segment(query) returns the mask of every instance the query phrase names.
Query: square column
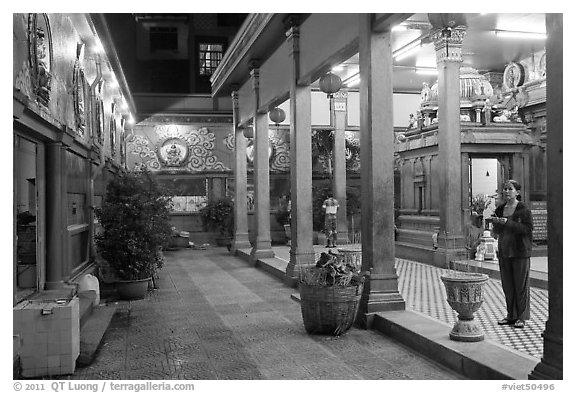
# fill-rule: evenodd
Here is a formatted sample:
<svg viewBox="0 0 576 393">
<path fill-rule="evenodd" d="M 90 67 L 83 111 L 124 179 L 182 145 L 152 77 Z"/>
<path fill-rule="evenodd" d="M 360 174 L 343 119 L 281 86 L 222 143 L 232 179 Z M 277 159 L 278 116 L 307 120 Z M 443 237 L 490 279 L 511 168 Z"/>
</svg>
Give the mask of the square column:
<svg viewBox="0 0 576 393">
<path fill-rule="evenodd" d="M 232 91 L 233 115 L 233 124 L 235 149 L 234 150 L 234 188 L 235 192 L 234 215 L 234 233 L 230 253 L 235 254 L 240 249 L 250 248 L 248 232 L 247 199 L 247 175 L 246 152 L 246 140 L 243 134 L 243 130 L 239 128 L 239 112 L 238 91 Z"/>
<path fill-rule="evenodd" d="M 311 90 L 309 85 L 302 86 L 298 85 L 300 56 L 299 51 L 299 31 L 297 17 L 290 17 L 285 21 L 288 28 L 286 34 L 289 45 L 290 57 L 290 170 L 292 215 L 291 222 L 291 239 L 290 260 L 286 270 L 286 284 L 295 285 L 298 279 L 301 266 L 306 266 L 314 263 L 312 216 L 312 151 L 311 128 Z"/>
<path fill-rule="evenodd" d="M 465 34 L 465 26 L 453 27 L 449 32 L 439 29 L 433 32 L 432 36 L 435 45 L 438 73 L 438 189 L 441 195 L 439 208 L 440 226 L 438 241 L 439 248 L 434 256 L 436 266 L 448 266 L 448 262 L 456 255 L 462 255 L 465 250 L 465 241 L 462 224 L 463 220 L 462 186 L 461 138 L 460 115 L 460 66 L 462 62 L 462 44 Z"/>
<path fill-rule="evenodd" d="M 548 37 L 546 43 L 547 65 L 547 106 L 547 186 L 548 216 L 548 293 L 549 297 L 548 312 L 548 318 L 545 329 L 542 335 L 544 341 L 543 356 L 538 364 L 529 376 L 529 379 L 546 379 L 563 380 L 563 374 L 563 71 L 563 14 L 546 14 L 546 28 Z"/>
<path fill-rule="evenodd" d="M 360 114 L 361 134 L 360 138 L 362 227 L 362 271 L 370 270 L 370 275 L 366 282 L 360 305 L 360 324 L 370 329 L 376 311 L 405 310 L 405 302 L 398 290 L 398 278 L 395 267 L 394 216 L 394 149 L 392 63 L 391 38 L 390 32 L 378 33 L 373 31 L 374 14 L 360 14 L 359 50 L 361 83 L 360 88 Z"/>
<path fill-rule="evenodd" d="M 332 124 L 334 128 L 334 144 L 333 148 L 334 164 L 332 179 L 333 194 L 339 202 L 339 207 L 337 213 L 337 244 L 348 244 L 348 228 L 346 202 L 346 158 L 345 154 L 346 144 L 345 136 L 346 120 L 346 108 L 348 93 L 347 91 L 340 91 L 335 93 L 331 103 Z"/>
<path fill-rule="evenodd" d="M 260 100 L 259 93 L 259 69 L 253 67 L 251 71 L 251 75 L 253 83 L 254 91 L 256 113 L 254 119 L 254 135 L 255 141 L 254 172 L 255 205 L 256 231 L 256 243 L 252 249 L 250 257 L 251 263 L 256 264 L 258 259 L 274 257 L 274 253 L 271 247 L 270 224 L 270 191 L 269 168 L 269 139 L 268 118 L 267 113 L 260 113 L 258 108 Z"/>
<path fill-rule="evenodd" d="M 64 270 L 68 263 L 67 232 L 66 206 L 67 202 L 66 145 L 60 142 L 46 144 L 46 269 L 46 289 L 58 289 L 64 287 Z"/>
</svg>

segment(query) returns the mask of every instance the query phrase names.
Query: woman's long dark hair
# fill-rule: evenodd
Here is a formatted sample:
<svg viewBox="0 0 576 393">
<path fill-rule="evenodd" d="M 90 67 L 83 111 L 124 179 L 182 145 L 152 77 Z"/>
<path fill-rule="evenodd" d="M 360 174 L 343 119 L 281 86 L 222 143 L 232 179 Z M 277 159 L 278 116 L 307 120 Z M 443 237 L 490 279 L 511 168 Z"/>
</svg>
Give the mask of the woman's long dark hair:
<svg viewBox="0 0 576 393">
<path fill-rule="evenodd" d="M 504 183 L 504 184 L 508 183 L 512 185 L 517 191 L 519 191 L 521 190 L 521 186 L 519 182 L 515 180 L 511 179 L 510 179 L 505 182 Z M 521 196 L 519 193 L 516 198 L 519 201 L 521 201 Z"/>
</svg>

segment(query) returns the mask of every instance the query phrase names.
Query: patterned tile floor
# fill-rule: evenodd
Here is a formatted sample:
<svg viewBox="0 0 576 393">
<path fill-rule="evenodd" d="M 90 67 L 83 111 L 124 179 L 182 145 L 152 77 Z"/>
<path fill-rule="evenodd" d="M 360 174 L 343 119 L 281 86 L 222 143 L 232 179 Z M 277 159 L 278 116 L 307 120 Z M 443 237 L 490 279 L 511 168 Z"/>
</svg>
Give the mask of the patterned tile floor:
<svg viewBox="0 0 576 393">
<path fill-rule="evenodd" d="M 484 303 L 476 315 L 484 330 L 486 337 L 540 359 L 543 353 L 543 341 L 541 334 L 544 330 L 546 321 L 548 317 L 548 291 L 537 288 L 531 288 L 531 318 L 526 324 L 525 329 L 517 329 L 511 326 L 501 326 L 495 323 L 506 315 L 505 300 L 500 281 L 493 279 L 489 279 L 485 287 Z M 396 267 L 399 278 L 399 290 L 403 296 L 409 308 L 453 325 L 458 316 L 450 307 L 447 302 L 444 287 L 440 279 L 443 269 L 407 260 L 397 259 Z"/>
<path fill-rule="evenodd" d="M 511 326 L 500 326 L 495 323 L 506 315 L 505 300 L 500 281 L 495 279 L 489 279 L 485 289 L 484 303 L 476 315 L 484 330 L 486 337 L 505 345 L 537 358 L 541 358 L 543 354 L 543 340 L 541 336 L 548 318 L 548 290 L 531 287 L 531 318 L 526 324 L 525 329 L 517 329 Z M 399 290 L 406 302 L 406 308 L 423 313 L 452 325 L 457 320 L 457 315 L 450 307 L 446 301 L 446 293 L 440 277 L 444 269 L 404 259 L 396 259 L 396 268 L 399 279 Z M 322 247 L 315 247 L 316 261 L 320 253 L 326 250 Z M 280 248 L 276 248 L 279 258 L 284 258 L 284 252 Z"/>
<path fill-rule="evenodd" d="M 299 304 L 290 298 L 293 290 L 260 269 L 255 269 L 241 259 L 232 256 L 224 249 L 212 249 L 204 251 L 184 250 L 167 253 L 167 262 L 160 272 L 159 287 L 142 300 L 119 303 L 119 310 L 109 326 L 95 360 L 90 366 L 77 369 L 73 375 L 58 377 L 62 379 L 128 379 L 132 380 L 153 379 L 199 379 L 206 380 L 239 379 L 243 380 L 256 379 L 282 380 L 289 379 L 360 379 L 364 380 L 383 379 L 430 379 L 434 380 L 461 379 L 460 376 L 376 331 L 353 328 L 341 337 L 307 335 L 304 328 Z"/>
</svg>

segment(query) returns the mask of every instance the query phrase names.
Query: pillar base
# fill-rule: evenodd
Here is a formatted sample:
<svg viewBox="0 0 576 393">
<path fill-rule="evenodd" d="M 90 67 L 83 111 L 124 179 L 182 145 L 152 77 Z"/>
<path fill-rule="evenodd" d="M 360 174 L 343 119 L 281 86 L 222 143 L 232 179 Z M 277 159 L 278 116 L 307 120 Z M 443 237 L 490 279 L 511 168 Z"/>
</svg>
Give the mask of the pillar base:
<svg viewBox="0 0 576 393">
<path fill-rule="evenodd" d="M 376 313 L 386 311 L 400 311 L 405 310 L 405 302 L 398 290 L 397 279 L 397 275 L 393 274 L 371 273 L 365 284 L 364 290 L 359 307 L 359 314 L 357 318 L 357 324 L 361 327 L 368 329 L 371 328 Z"/>
<path fill-rule="evenodd" d="M 286 273 L 287 283 L 296 281 L 297 282 L 300 276 L 300 268 L 303 266 L 310 266 L 315 264 L 315 256 L 314 251 L 302 252 L 294 251 L 292 248 L 290 251 L 290 260 L 286 268 Z"/>
<path fill-rule="evenodd" d="M 534 380 L 563 380 L 563 372 L 562 368 L 558 368 L 548 363 L 543 359 L 534 369 L 529 375 L 527 379 Z"/>
<path fill-rule="evenodd" d="M 240 249 L 246 249 L 251 248 L 251 243 L 250 245 L 248 234 L 246 233 L 240 233 L 242 234 L 237 233 L 234 237 L 232 241 L 231 248 L 231 253 L 236 256 L 236 252 Z"/>
<path fill-rule="evenodd" d="M 558 380 L 563 379 L 563 340 L 561 335 L 548 333 L 549 331 L 547 327 L 543 334 L 544 342 L 544 352 L 543 356 L 532 372 L 528 376 L 529 379 Z M 548 319 L 547 325 L 551 323 Z"/>
<path fill-rule="evenodd" d="M 256 264 L 259 259 L 270 258 L 274 258 L 275 254 L 271 247 L 269 248 L 256 249 L 254 246 L 250 254 L 250 261 L 253 266 L 257 265 Z"/>
</svg>

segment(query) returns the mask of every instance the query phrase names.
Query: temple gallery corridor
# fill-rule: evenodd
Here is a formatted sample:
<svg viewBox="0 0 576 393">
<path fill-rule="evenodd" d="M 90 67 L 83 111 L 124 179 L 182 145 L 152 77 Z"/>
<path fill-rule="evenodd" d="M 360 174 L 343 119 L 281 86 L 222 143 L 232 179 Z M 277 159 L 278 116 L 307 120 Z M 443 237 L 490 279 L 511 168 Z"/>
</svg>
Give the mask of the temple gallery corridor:
<svg viewBox="0 0 576 393">
<path fill-rule="evenodd" d="M 376 331 L 353 328 L 342 336 L 308 335 L 304 329 L 299 303 L 290 298 L 294 290 L 260 269 L 256 269 L 237 257 L 231 256 L 225 248 L 213 248 L 205 251 L 183 250 L 167 253 L 165 267 L 160 271 L 159 289 L 149 293 L 145 300 L 119 302 L 117 311 L 104 337 L 93 364 L 85 368 L 78 368 L 72 376 L 62 376 L 71 379 L 125 379 L 129 380 L 152 379 L 198 379 L 202 380 L 247 379 L 333 380 L 376 379 L 460 379 L 458 375 Z"/>
<path fill-rule="evenodd" d="M 314 379 L 319 380 L 351 379 L 434 380 L 459 379 L 464 377 L 375 330 L 366 330 L 354 327 L 343 336 L 308 335 L 304 328 L 299 304 L 294 298 L 295 290 L 262 269 L 255 268 L 242 259 L 230 255 L 225 248 L 214 247 L 207 250 L 183 249 L 166 253 L 166 266 L 160 271 L 157 290 L 149 292 L 145 300 L 112 302 L 108 306 L 118 308 L 92 364 L 76 370 L 73 375 L 60 377 L 66 379 L 190 379 L 213 380 L 235 379 L 246 380 Z M 488 340 L 507 347 L 520 356 L 536 360 L 542 356 L 542 339 L 540 335 L 547 316 L 547 290 L 532 287 L 532 319 L 523 331 L 496 325 L 497 318 L 505 310 L 499 280 L 490 280 L 483 307 L 478 316 Z M 456 316 L 445 301 L 445 294 L 439 276 L 441 269 L 411 261 L 399 259 L 397 265 L 400 289 L 407 302 L 407 308 L 446 323 L 446 336 Z M 279 260 L 289 250 L 285 247 L 275 247 Z"/>
<path fill-rule="evenodd" d="M 563 13 L 113 13 L 13 13 L 13 168 L 12 233 L 13 379 L 176 380 L 452 380 L 563 379 Z M 521 263 L 522 271 L 512 296 L 506 278 L 506 259 Z M 312 303 L 319 326 L 310 327 L 306 306 Z M 341 256 L 328 255 L 317 265 L 325 246 Z M 305 296 L 326 288 L 320 301 Z M 140 295 L 123 287 L 129 283 L 140 288 Z M 325 322 L 326 312 L 341 320 Z M 319 330 L 343 335 L 314 335 Z"/>
</svg>

